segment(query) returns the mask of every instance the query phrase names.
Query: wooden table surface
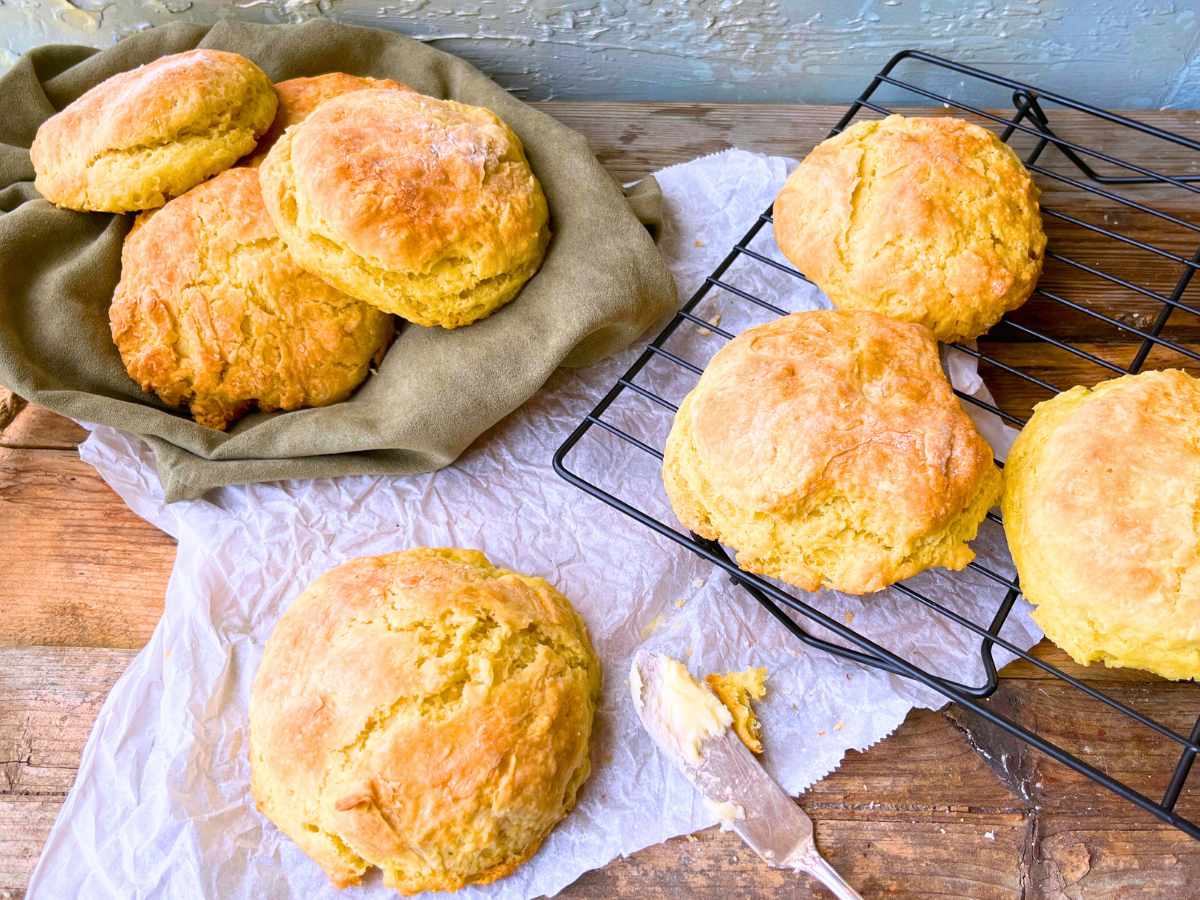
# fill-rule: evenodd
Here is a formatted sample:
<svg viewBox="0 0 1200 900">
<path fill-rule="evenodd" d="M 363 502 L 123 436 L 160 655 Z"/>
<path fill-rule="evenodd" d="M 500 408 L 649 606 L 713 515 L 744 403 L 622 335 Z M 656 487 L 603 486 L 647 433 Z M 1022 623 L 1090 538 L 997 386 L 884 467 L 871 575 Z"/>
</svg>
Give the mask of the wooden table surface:
<svg viewBox="0 0 1200 900">
<path fill-rule="evenodd" d="M 917 711 L 890 737 L 864 753 L 850 752 L 841 768 L 808 791 L 800 801 L 816 822 L 819 845 L 830 860 L 866 897 L 1200 897 L 1200 844 L 953 707 L 940 712 Z M 0 898 L 18 898 L 75 775 L 83 745 L 106 693 L 147 640 L 158 619 L 175 552 L 172 540 L 134 515 L 76 454 L 83 432 L 71 422 L 0 391 Z M 622 181 L 729 145 L 799 157 L 826 134 L 841 110 L 821 107 L 547 103 L 542 108 L 587 135 L 601 161 Z M 825 895 L 807 879 L 766 869 L 735 837 L 714 830 L 656 846 L 581 877 L 565 897 L 704 898 Z M 994 705 L 1153 796 L 1165 786 L 1175 754 L 1170 746 L 1024 662 L 1007 667 Z M 1200 710 L 1200 686 L 1165 682 L 1135 671 L 1080 668 L 1045 641 L 1036 654 L 1183 731 Z M 1133 249 L 1090 239 L 1076 227 L 1049 219 L 1050 245 L 1152 289 L 1169 291 L 1179 270 Z M 1044 203 L 1186 255 L 1195 251 L 1196 234 L 1044 183 Z M 1065 266 L 1050 264 L 1042 282 L 1127 324 L 1145 327 L 1158 309 L 1154 302 Z M 1018 313 L 1019 320 L 1080 344 L 1102 358 L 1125 363 L 1139 346 L 1113 328 L 1035 301 Z M 1008 334 L 984 344 L 985 351 L 1010 364 L 1025 366 L 1059 387 L 1104 378 L 1103 369 Z M 1069 136 L 1098 142 L 1175 174 L 1199 172 L 1197 153 L 1145 146 L 1065 116 L 1062 121 Z M 1024 416 L 1040 395 L 990 367 L 984 373 L 1005 410 Z M 1178 190 L 1137 188 L 1137 196 L 1198 223 L 1196 198 Z M 1200 138 L 1200 114 L 1187 111 L 1140 113 L 1145 121 Z M 1167 326 L 1173 339 L 1200 346 L 1200 322 L 1185 314 Z M 1179 803 L 1183 814 L 1200 820 L 1199 775 Z M 1178 365 L 1180 360 L 1155 351 L 1153 363 Z M 1200 306 L 1200 286 L 1184 298 Z"/>
</svg>

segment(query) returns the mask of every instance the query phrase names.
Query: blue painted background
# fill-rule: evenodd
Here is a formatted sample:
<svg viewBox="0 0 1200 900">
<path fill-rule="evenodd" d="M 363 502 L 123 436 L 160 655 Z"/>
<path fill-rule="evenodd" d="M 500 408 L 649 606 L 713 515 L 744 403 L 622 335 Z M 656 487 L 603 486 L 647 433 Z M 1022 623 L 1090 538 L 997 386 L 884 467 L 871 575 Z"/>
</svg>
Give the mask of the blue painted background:
<svg viewBox="0 0 1200 900">
<path fill-rule="evenodd" d="M 868 78 L 899 48 L 920 47 L 1112 107 L 1200 107 L 1200 0 L 1010 0 L 862 0 L 848 3 L 835 0 L 595 0 L 456 3 L 445 0 L 396 0 L 386 3 L 339 0 L 1 0 L 0 5 L 0 70 L 30 47 L 53 41 L 105 46 L 134 30 L 173 20 L 211 22 L 224 16 L 263 22 L 299 21 L 320 16 L 353 23 L 395 28 L 467 57 L 527 99 L 618 99 L 843 103 L 857 94 Z"/>
</svg>

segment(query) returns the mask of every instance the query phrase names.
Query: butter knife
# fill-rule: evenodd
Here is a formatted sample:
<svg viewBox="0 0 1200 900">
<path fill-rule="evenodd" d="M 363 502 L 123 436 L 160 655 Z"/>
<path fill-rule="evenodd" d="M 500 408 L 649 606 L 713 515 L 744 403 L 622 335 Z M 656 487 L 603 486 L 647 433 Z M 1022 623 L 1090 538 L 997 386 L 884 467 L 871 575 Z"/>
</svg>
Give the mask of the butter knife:
<svg viewBox="0 0 1200 900">
<path fill-rule="evenodd" d="M 807 872 L 842 900 L 862 899 L 820 855 L 814 843 L 812 821 L 767 773 L 729 727 L 729 715 L 710 688 L 692 679 L 680 662 L 661 654 L 643 651 L 635 655 L 629 678 L 636 710 L 645 730 L 722 818 L 724 827 L 732 830 L 771 867 Z"/>
</svg>

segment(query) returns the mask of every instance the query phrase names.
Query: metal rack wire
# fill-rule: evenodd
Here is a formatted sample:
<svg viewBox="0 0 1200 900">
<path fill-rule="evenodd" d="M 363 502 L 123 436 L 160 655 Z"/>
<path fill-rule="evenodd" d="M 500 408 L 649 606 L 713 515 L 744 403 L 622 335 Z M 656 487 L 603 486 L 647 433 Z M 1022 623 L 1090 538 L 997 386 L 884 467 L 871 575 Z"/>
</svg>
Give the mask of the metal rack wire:
<svg viewBox="0 0 1200 900">
<path fill-rule="evenodd" d="M 798 639 L 809 646 L 919 682 L 1199 841 L 1200 825 L 1175 811 L 1200 747 L 1200 716 L 1186 735 L 1019 648 L 1000 634 L 1021 591 L 1014 577 L 978 560 L 970 564 L 970 571 L 996 584 L 995 613 L 987 623 L 974 622 L 908 582 L 892 586 L 905 597 L 975 635 L 985 677 L 981 683 L 967 683 L 933 672 L 895 653 L 774 582 L 740 570 L 719 544 L 696 537 L 572 470 L 570 457 L 586 434 L 613 436 L 634 452 L 662 460 L 661 450 L 605 415 L 620 396 L 634 394 L 669 418 L 678 408 L 646 377 L 655 365 L 666 365 L 697 378 L 703 367 L 670 349 L 671 338 L 688 322 L 725 341 L 735 336 L 697 313 L 698 306 L 713 291 L 774 316 L 788 313 L 776 300 L 740 288 L 727 274 L 734 263 L 767 266 L 801 280 L 802 273 L 750 245 L 771 218 L 770 208 L 759 216 L 695 293 L 560 447 L 554 458 L 555 470 L 572 484 L 723 569 Z M 1200 363 L 1200 352 L 1163 334 L 1174 313 L 1200 318 L 1200 310 L 1184 300 L 1200 262 L 1200 225 L 1118 190 L 1125 187 L 1200 195 L 1200 174 L 1168 175 L 1059 135 L 1050 116 L 1060 109 L 1112 129 L 1124 140 L 1146 140 L 1151 154 L 1164 143 L 1200 154 L 1198 142 L 1038 88 L 918 51 L 902 51 L 888 62 L 830 132 L 835 135 L 861 114 L 893 112 L 880 95 L 889 94 L 923 105 L 938 105 L 997 129 L 1002 141 L 1030 143 L 1020 151 L 1028 169 L 1053 190 L 1079 191 L 1105 211 L 1102 223 L 1043 204 L 1043 216 L 1078 229 L 1087 239 L 1115 243 L 1164 281 L 1162 266 L 1173 267 L 1168 290 L 1151 288 L 1052 247 L 1047 250 L 1046 261 L 1152 304 L 1144 322 L 1111 315 L 1047 287 L 1045 277 L 1035 292 L 1037 300 L 1141 342 L 1131 358 L 1122 365 L 1046 327 L 1035 327 L 1019 314 L 1011 314 L 994 330 L 1020 340 L 1047 344 L 1106 377 L 1142 371 L 1154 351 L 1170 353 L 1190 363 Z M 1162 796 L 1157 799 L 1103 771 L 987 703 L 1000 684 L 993 650 L 1000 647 L 1178 747 L 1179 755 Z M 953 345 L 999 377 L 1014 379 L 1044 400 L 1061 389 L 1028 370 L 990 354 L 981 346 Z M 1144 215 L 1179 231 L 1183 253 L 1108 227 L 1109 211 L 1121 216 Z M 951 91 L 925 86 L 918 81 L 948 82 L 957 79 L 965 94 L 985 90 L 1011 92 L 1012 114 L 1005 115 L 954 98 Z M 1025 420 L 983 399 L 958 391 L 960 397 L 1019 427 Z M 1043 154 L 1053 147 L 1071 169 L 1049 165 Z M 988 516 L 997 527 L 1001 519 L 993 512 Z"/>
</svg>

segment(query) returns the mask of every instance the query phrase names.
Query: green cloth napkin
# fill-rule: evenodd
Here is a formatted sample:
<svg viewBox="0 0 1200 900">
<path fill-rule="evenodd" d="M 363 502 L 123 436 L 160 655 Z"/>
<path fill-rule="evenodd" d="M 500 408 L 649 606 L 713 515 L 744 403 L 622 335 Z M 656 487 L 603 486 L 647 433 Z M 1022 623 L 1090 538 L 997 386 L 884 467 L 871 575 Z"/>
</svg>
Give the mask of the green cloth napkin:
<svg viewBox="0 0 1200 900">
<path fill-rule="evenodd" d="M 317 21 L 277 26 L 224 22 L 210 27 L 174 25 L 141 32 L 104 51 L 74 46 L 45 46 L 28 53 L 0 81 L 0 383 L 30 400 L 77 420 L 111 425 L 143 436 L 152 447 L 168 500 L 195 498 L 216 485 L 369 473 L 408 474 L 431 471 L 451 463 L 473 440 L 528 399 L 558 366 L 586 366 L 628 345 L 674 306 L 676 290 L 646 226 L 655 224 L 662 200 L 651 179 L 631 202 L 595 159 L 583 137 L 511 96 L 472 66 L 457 58 L 395 33 Z M 512 303 L 479 323 L 453 331 L 405 325 L 379 368 L 349 400 L 326 408 L 247 416 L 227 434 L 203 427 L 140 390 L 127 376 L 110 336 L 107 311 L 120 271 L 120 249 L 132 217 L 58 210 L 36 193 L 28 150 L 40 123 L 103 79 L 156 58 L 199 46 L 236 51 L 255 61 L 274 80 L 338 71 L 399 80 L 425 93 L 491 108 L 521 137 L 549 201 L 553 238 L 542 268 Z"/>
</svg>

